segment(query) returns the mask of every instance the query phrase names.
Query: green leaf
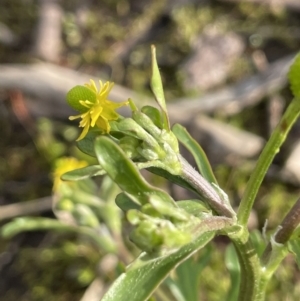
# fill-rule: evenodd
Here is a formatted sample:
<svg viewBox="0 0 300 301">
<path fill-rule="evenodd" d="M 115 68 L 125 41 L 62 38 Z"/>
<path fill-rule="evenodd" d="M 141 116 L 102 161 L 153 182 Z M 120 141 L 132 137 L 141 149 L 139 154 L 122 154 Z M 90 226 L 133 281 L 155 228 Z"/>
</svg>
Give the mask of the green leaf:
<svg viewBox="0 0 300 301">
<path fill-rule="evenodd" d="M 95 215 L 95 211 L 90 207 L 85 204 L 75 204 L 75 205 L 72 211 L 72 214 L 75 219 L 77 224 L 81 226 L 85 226 L 91 228 L 95 228 L 95 229 L 99 228 L 100 224 L 100 223 L 96 214 Z"/>
<path fill-rule="evenodd" d="M 294 239 L 289 241 L 288 243 L 288 247 L 289 251 L 293 253 L 295 256 L 296 261 L 299 269 L 300 269 L 300 242 L 299 237 L 298 239 Z"/>
<path fill-rule="evenodd" d="M 178 185 L 193 192 L 197 194 L 197 191 L 187 182 L 186 182 L 184 178 L 178 175 L 174 175 L 165 170 L 161 168 L 153 167 L 148 167 L 147 170 L 152 173 L 162 177 L 168 180 L 173 183 Z"/>
<path fill-rule="evenodd" d="M 197 200 L 181 200 L 177 202 L 177 205 L 188 213 L 197 217 L 202 217 L 204 212 L 204 214 L 211 213 L 211 209 L 210 211 L 206 206 L 205 203 L 201 201 L 196 199 Z"/>
<path fill-rule="evenodd" d="M 67 101 L 70 106 L 77 111 L 81 113 L 87 112 L 87 108 L 81 104 L 80 103 L 79 101 L 81 100 L 83 101 L 88 100 L 93 103 L 97 102 L 96 101 L 96 96 L 95 92 L 84 86 L 78 85 L 77 85 L 68 92 L 66 98 L 67 96 Z"/>
<path fill-rule="evenodd" d="M 156 140 L 170 157 L 170 148 L 172 149 L 172 153 L 179 153 L 179 150 L 178 141 L 176 137 L 172 131 L 168 131 L 162 130 L 155 125 L 150 117 L 149 117 L 145 114 L 139 111 L 134 111 L 132 114 L 132 118 L 145 130 Z M 175 155 L 175 156 L 177 160 L 177 156 Z"/>
<path fill-rule="evenodd" d="M 134 137 L 128 136 L 124 136 L 126 137 L 122 137 L 119 141 L 119 144 L 118 144 L 120 147 L 125 153 L 127 157 L 131 159 L 135 159 L 141 157 L 138 150 L 140 149 L 142 142 L 141 140 Z"/>
<path fill-rule="evenodd" d="M 37 231 L 48 230 L 65 231 L 69 231 L 69 230 L 73 231 L 74 226 L 71 226 L 62 222 L 58 220 L 47 218 L 38 218 L 24 217 L 20 217 L 22 218 L 17 218 L 10 222 L 4 225 L 1 230 L 1 236 L 5 238 L 10 238 L 22 232 L 29 231 Z"/>
<path fill-rule="evenodd" d="M 214 175 L 210 164 L 204 151 L 201 147 L 197 142 L 197 141 L 193 139 L 184 127 L 179 124 L 175 124 L 172 129 L 173 132 L 176 136 L 179 141 L 190 151 L 194 158 L 196 162 L 198 168 L 200 172 L 206 180 L 210 183 L 214 183 L 218 185 L 217 181 Z"/>
<path fill-rule="evenodd" d="M 132 209 L 135 209 L 140 210 L 141 206 L 137 203 L 139 202 L 133 200 L 130 196 L 125 193 L 127 192 L 123 192 L 123 193 L 118 194 L 115 201 L 117 206 L 123 211 L 126 212 Z"/>
<path fill-rule="evenodd" d="M 150 117 L 140 111 L 136 111 L 132 112 L 132 117 L 134 121 L 138 124 L 152 136 L 156 139 L 155 140 L 159 142 L 158 138 L 159 139 L 162 133 L 161 129 L 156 126 Z"/>
<path fill-rule="evenodd" d="M 190 215 L 184 210 L 175 205 L 175 203 L 167 203 L 162 200 L 156 196 L 154 195 L 149 196 L 149 201 L 152 206 L 155 210 L 161 214 L 166 217 L 172 218 L 179 221 L 188 221 L 190 217 Z"/>
<path fill-rule="evenodd" d="M 73 232 L 82 234 L 87 236 L 102 250 L 108 253 L 116 253 L 116 247 L 111 237 L 103 235 L 100 236 L 98 232 L 86 227 L 80 227 L 66 224 L 58 220 L 47 218 L 25 217 L 17 218 L 6 224 L 2 227 L 0 233 L 3 238 L 10 238 L 20 233 L 27 231 L 37 231 L 54 230 L 60 232 Z"/>
<path fill-rule="evenodd" d="M 116 122 L 111 122 L 112 130 L 116 132 L 118 131 L 131 137 L 139 139 L 144 142 L 142 147 L 137 147 L 138 153 L 149 161 L 154 160 L 165 157 L 165 153 L 160 146 L 154 137 L 149 134 L 144 128 L 139 125 L 136 121 L 131 118 L 126 118 Z"/>
<path fill-rule="evenodd" d="M 93 165 L 89 166 L 74 170 L 68 172 L 62 175 L 61 179 L 65 181 L 77 181 L 89 178 L 96 176 L 104 175 L 106 173 L 105 172 L 100 165 Z"/>
<path fill-rule="evenodd" d="M 76 182 L 76 187 L 78 187 L 78 190 L 82 190 L 81 191 L 89 194 L 95 196 L 97 194 L 98 190 L 98 186 L 92 179 L 88 178 Z M 75 182 L 74 181 L 72 187 L 75 183 Z"/>
<path fill-rule="evenodd" d="M 152 252 L 160 248 L 164 243 L 164 237 L 162 233 L 158 232 L 155 224 L 150 220 L 139 220 L 139 216 L 140 212 L 135 210 L 132 210 L 127 213 L 127 218 L 130 223 L 133 224 L 136 222 L 137 224 L 134 228 L 129 237 L 132 242 L 140 249 L 147 252 Z"/>
<path fill-rule="evenodd" d="M 90 192 L 86 192 L 79 189 L 76 186 L 71 188 L 67 193 L 62 192 L 56 196 L 55 204 L 55 209 L 61 210 L 65 210 L 61 206 L 60 202 L 65 200 L 66 198 L 74 204 L 84 204 L 90 207 L 96 208 L 99 207 L 103 207 L 105 203 L 105 202 L 95 195 Z M 79 183 L 78 181 L 76 184 Z"/>
<path fill-rule="evenodd" d="M 214 231 L 208 232 L 204 231 L 197 236 L 197 237 L 194 241 L 182 247 L 178 250 L 170 254 L 164 256 L 158 257 L 147 255 L 146 253 L 142 253 L 138 259 L 130 265 L 126 273 L 124 273 L 116 280 L 107 293 L 103 297 L 102 301 L 146 301 L 162 281 L 166 278 L 170 271 L 203 247 L 214 237 L 215 233 Z"/>
<path fill-rule="evenodd" d="M 168 132 L 170 129 L 170 125 L 168 117 L 167 112 L 166 104 L 164 95 L 162 82 L 157 62 L 156 57 L 156 49 L 154 45 L 151 46 L 152 62 L 152 75 L 150 84 L 155 97 L 157 102 L 161 108 L 163 112 L 164 123 L 164 127 Z"/>
<path fill-rule="evenodd" d="M 260 231 L 256 229 L 256 230 L 251 231 L 250 235 L 250 239 L 259 257 L 260 256 L 263 254 L 263 253 L 266 247 L 266 242 L 263 237 L 261 232 Z"/>
<path fill-rule="evenodd" d="M 290 83 L 290 87 L 292 92 L 295 97 L 300 97 L 300 53 L 298 53 L 293 63 L 290 68 L 288 75 L 288 76 Z"/>
<path fill-rule="evenodd" d="M 211 257 L 211 248 L 205 248 L 197 258 L 192 257 L 187 260 L 177 267 L 176 271 L 176 275 L 172 279 L 170 278 L 166 279 L 166 283 L 172 292 L 174 296 L 179 292 L 183 300 L 188 301 L 199 301 L 199 283 L 202 270 L 206 267 Z"/>
<path fill-rule="evenodd" d="M 113 182 L 109 176 L 104 176 L 102 180 L 99 194 L 102 199 L 109 203 L 114 204 L 116 196 L 120 193 L 120 190 L 118 186 Z"/>
<path fill-rule="evenodd" d="M 94 150 L 94 142 L 97 137 L 101 135 L 101 133 L 99 130 L 93 129 L 92 131 L 91 129 L 83 139 L 76 142 L 78 148 L 84 153 L 93 157 L 96 157 Z"/>
<path fill-rule="evenodd" d="M 139 171 L 133 162 L 129 160 L 121 148 L 112 141 L 106 137 L 98 137 L 95 142 L 95 152 L 99 163 L 102 167 L 107 173 L 110 177 L 122 190 L 135 197 L 139 201 L 140 205 L 146 204 L 149 200 L 149 196 L 153 195 L 157 196 L 166 202 L 173 203 L 177 206 L 173 199 L 164 191 L 148 184 L 139 172 Z"/>
<path fill-rule="evenodd" d="M 100 192 L 98 187 L 98 193 L 101 199 L 105 202 L 105 206 L 102 207 L 98 206 L 97 212 L 99 216 L 104 222 L 112 231 L 112 233 L 121 235 L 122 220 L 121 219 L 121 212 L 119 208 L 115 205 L 115 200 L 120 191 L 119 187 L 111 180 L 109 176 L 105 175 L 102 179 L 100 190 Z"/>
<path fill-rule="evenodd" d="M 233 245 L 234 244 L 230 244 L 226 249 L 225 256 L 225 264 L 230 274 L 231 282 L 231 286 L 227 296 L 227 301 L 233 301 L 238 300 L 239 289 L 240 283 L 240 267 L 237 254 Z"/>
<path fill-rule="evenodd" d="M 157 141 L 142 127 L 134 120 L 131 118 L 125 118 L 117 122 L 111 122 L 112 130 L 113 131 L 118 131 L 134 138 L 135 138 L 139 139 L 143 141 L 155 151 L 159 153 L 163 152 L 162 151 Z"/>
<path fill-rule="evenodd" d="M 163 125 L 161 113 L 157 108 L 150 106 L 145 106 L 141 108 L 141 112 L 147 115 L 158 128 L 163 129 Z"/>
</svg>

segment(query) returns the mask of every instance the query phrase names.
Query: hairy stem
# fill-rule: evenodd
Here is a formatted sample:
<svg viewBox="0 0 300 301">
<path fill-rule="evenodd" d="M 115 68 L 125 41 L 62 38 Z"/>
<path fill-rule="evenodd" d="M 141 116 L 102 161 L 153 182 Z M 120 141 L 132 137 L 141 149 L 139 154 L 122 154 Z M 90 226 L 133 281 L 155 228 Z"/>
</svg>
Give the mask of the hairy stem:
<svg viewBox="0 0 300 301">
<path fill-rule="evenodd" d="M 261 293 L 259 285 L 260 280 L 261 276 L 261 267 L 259 258 L 251 242 L 248 238 L 249 234 L 247 229 L 243 228 L 240 233 L 229 235 L 234 245 L 237 252 L 241 270 L 241 277 L 238 301 L 261 301 L 260 297 Z"/>
<path fill-rule="evenodd" d="M 182 175 L 187 182 L 196 190 L 199 195 L 203 197 L 215 212 L 219 215 L 232 218 L 235 214 L 232 208 L 231 208 L 222 200 L 220 196 L 209 182 L 198 173 L 184 158 L 180 156 L 180 160 L 182 165 L 182 169 L 183 171 Z"/>
</svg>

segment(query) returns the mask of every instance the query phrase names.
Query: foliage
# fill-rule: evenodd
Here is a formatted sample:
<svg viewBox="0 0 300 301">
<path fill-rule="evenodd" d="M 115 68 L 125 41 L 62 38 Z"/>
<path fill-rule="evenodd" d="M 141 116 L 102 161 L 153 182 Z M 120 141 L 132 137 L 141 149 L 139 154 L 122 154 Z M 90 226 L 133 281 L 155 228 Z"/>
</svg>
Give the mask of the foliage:
<svg viewBox="0 0 300 301">
<path fill-rule="evenodd" d="M 196 263 L 192 263 L 192 255 L 197 254 L 217 236 L 225 234 L 233 243 L 227 247 L 224 260 L 229 274 L 227 300 L 264 301 L 268 283 L 288 253 L 294 254 L 299 263 L 299 245 L 300 199 L 295 203 L 278 227 L 265 244 L 258 233 L 250 233 L 246 226 L 260 186 L 271 163 L 300 113 L 299 55 L 291 67 L 289 75 L 292 91 L 295 96 L 266 145 L 252 173 L 236 214 L 227 195 L 219 185 L 204 151 L 181 125 L 170 126 L 161 78 L 157 64 L 154 45 L 152 48 L 152 72 L 151 87 L 161 110 L 149 106 L 139 109 L 132 100 L 128 100 L 132 113 L 131 117 L 125 118 L 114 112 L 112 119 L 103 114 L 105 121 L 105 132 L 101 122 L 96 122 L 98 117 L 105 111 L 120 106 L 107 101 L 110 89 L 101 83 L 99 93 L 94 84 L 74 87 L 68 95 L 68 102 L 81 113 L 91 114 L 92 120 L 85 129 L 78 142 L 78 147 L 87 154 L 97 159 L 98 163 L 87 167 L 85 163 L 72 161 L 71 169 L 67 167 L 71 160 L 60 161 L 58 167 L 68 172 L 61 176 L 64 182 L 58 179 L 62 173 L 58 168 L 54 174 L 55 180 L 53 210 L 58 220 L 43 218 L 18 218 L 2 227 L 1 233 L 3 237 L 10 237 L 22 231 L 49 230 L 78 233 L 80 239 L 88 239 L 90 244 L 97 248 L 103 257 L 109 253 L 122 258 L 127 263 L 133 258 L 137 258 L 119 275 L 102 300 L 147 300 L 154 294 L 171 294 L 178 300 L 198 300 L 199 291 L 197 289 L 199 276 L 208 265 L 206 256 Z M 146 169 L 192 191 L 198 198 L 186 200 L 174 200 L 167 192 L 148 183 L 140 170 Z M 195 158 L 199 172 L 194 169 L 182 156 L 179 149 L 179 142 L 183 144 Z M 125 216 L 130 225 L 129 234 L 122 240 L 121 215 Z M 100 191 L 91 178 L 100 175 L 105 175 Z M 178 265 L 177 277 L 167 278 Z M 168 289 L 167 293 L 160 291 L 160 284 Z M 136 257 L 138 248 L 142 253 Z M 187 281 L 192 274 L 194 280 Z M 130 246 L 128 239 L 134 244 Z M 94 104 L 99 111 L 95 111 Z"/>
</svg>

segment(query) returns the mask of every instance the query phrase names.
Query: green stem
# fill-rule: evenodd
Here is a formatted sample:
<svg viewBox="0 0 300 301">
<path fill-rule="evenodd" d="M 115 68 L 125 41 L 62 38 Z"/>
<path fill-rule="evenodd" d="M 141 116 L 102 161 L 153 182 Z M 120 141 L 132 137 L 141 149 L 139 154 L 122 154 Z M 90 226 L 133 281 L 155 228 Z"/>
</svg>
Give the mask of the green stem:
<svg viewBox="0 0 300 301">
<path fill-rule="evenodd" d="M 267 286 L 269 282 L 269 278 L 262 276 L 259 282 L 258 283 L 258 288 L 259 294 L 257 296 L 256 301 L 263 301 L 265 300 L 266 290 Z"/>
<path fill-rule="evenodd" d="M 280 244 L 276 245 L 275 241 L 275 248 L 273 248 L 272 252 L 267 264 L 262 268 L 262 273 L 260 278 L 258 282 L 258 289 L 259 293 L 257 298 L 256 301 L 264 301 L 267 287 L 269 281 L 275 272 L 278 268 L 282 261 L 286 256 L 288 253 L 288 249 L 284 246 L 286 245 Z"/>
<path fill-rule="evenodd" d="M 259 258 L 249 239 L 249 232 L 245 227 L 240 232 L 229 235 L 236 249 L 241 269 L 241 277 L 238 301 L 264 301 L 267 286 L 274 273 L 278 268 L 283 259 L 287 256 L 288 250 L 284 244 L 278 243 L 275 241 L 276 235 L 272 243 L 272 253 L 267 252 L 269 256 L 266 258 L 262 257 L 262 263 Z M 298 210 L 294 215 L 298 215 Z"/>
<path fill-rule="evenodd" d="M 237 252 L 241 270 L 241 277 L 238 301 L 260 301 L 264 299 L 258 299 L 261 294 L 259 285 L 261 276 L 261 267 L 259 258 L 252 244 L 248 238 L 249 234 L 248 230 L 245 227 L 240 234 L 231 235 L 231 239 L 235 247 Z"/>
<path fill-rule="evenodd" d="M 279 151 L 281 146 L 285 140 L 287 135 L 295 121 L 296 121 L 299 115 L 300 111 L 300 98 L 294 98 L 284 114 L 280 122 L 275 129 L 266 145 L 263 150 L 259 158 L 255 168 L 251 176 L 240 204 L 237 215 L 239 223 L 244 226 L 246 226 L 254 201 L 260 186 L 269 167 L 275 156 Z"/>
<path fill-rule="evenodd" d="M 258 300 L 264 300 L 264 297 L 268 283 L 272 276 L 288 253 L 288 250 L 285 244 L 286 244 L 292 235 L 294 231 L 298 226 L 300 221 L 300 200 L 299 198 L 286 216 L 282 222 L 280 230 L 272 237 L 270 242 L 266 248 L 261 260 L 263 266 L 263 272 L 259 282 L 259 289 L 261 293 L 261 299 Z"/>
</svg>

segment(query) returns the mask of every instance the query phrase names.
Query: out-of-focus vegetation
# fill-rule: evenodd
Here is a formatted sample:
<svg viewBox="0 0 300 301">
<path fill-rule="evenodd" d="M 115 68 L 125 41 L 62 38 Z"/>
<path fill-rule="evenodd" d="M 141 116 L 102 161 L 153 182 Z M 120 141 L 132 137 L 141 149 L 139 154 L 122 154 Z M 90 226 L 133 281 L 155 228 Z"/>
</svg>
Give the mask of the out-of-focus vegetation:
<svg viewBox="0 0 300 301">
<path fill-rule="evenodd" d="M 150 44 L 156 44 L 167 101 L 171 101 L 184 96 L 208 92 L 185 85 L 186 75 L 182 67 L 194 50 L 194 45 L 198 37 L 210 27 L 220 33 L 236 32 L 241 38 L 244 46 L 243 53 L 233 61 L 224 80 L 209 90 L 214 90 L 224 85 L 234 83 L 256 72 L 258 68 L 254 53 L 263 52 L 268 64 L 300 49 L 299 29 L 300 23 L 300 11 L 288 6 L 279 6 L 243 1 L 193 1 L 129 0 L 73 1 L 65 0 L 57 2 L 62 11 L 61 44 L 59 59 L 56 63 L 88 74 L 99 74 L 131 89 L 149 95 Z M 98 270 L 103 256 L 91 242 L 79 240 L 76 234 L 35 232 L 17 235 L 13 240 L 0 240 L 0 300 L 55 300 L 60 301 L 79 300 L 90 283 L 99 275 L 108 284 L 124 269 L 120 262 L 115 270 L 104 273 Z M 0 90 L 0 206 L 51 196 L 52 190 L 51 173 L 55 160 L 63 156 L 74 156 L 80 159 L 92 160 L 77 149 L 73 143 L 79 132 L 66 120 L 41 118 L 36 120 L 26 111 L 20 115 L 13 102 L 10 91 Z M 0 0 L 0 25 L 6 25 L 15 42 L 11 44 L 0 41 L 0 64 L 32 63 L 40 60 L 33 51 L 41 1 L 27 0 Z M 270 228 L 274 228 L 288 211 L 299 194 L 299 186 L 285 183 L 278 180 L 266 180 L 259 193 L 254 215 L 257 220 L 256 226 L 260 231 L 267 217 Z M 228 242 L 220 238 L 213 242 L 217 248 L 210 248 L 210 255 L 199 253 L 193 260 L 203 259 L 205 279 L 198 282 L 201 293 L 199 300 L 220 301 L 229 289 L 228 272 L 223 264 L 223 253 L 215 250 L 225 250 Z M 287 257 L 270 284 L 267 300 L 297 300 L 300 294 L 299 268 Z M 264 137 L 268 137 L 267 120 L 268 109 L 265 101 L 254 107 L 247 108 L 238 115 L 224 117 L 220 112 L 211 114 L 221 120 Z M 252 162 L 248 162 L 238 167 L 221 164 L 214 167 L 220 186 L 224 188 L 232 200 L 240 200 L 251 170 Z M 155 295 L 156 300 L 176 300 L 167 282 L 162 287 L 164 291 Z M 286 88 L 280 91 L 285 103 L 290 99 L 290 91 Z M 283 165 L 287 149 L 275 159 L 278 166 Z M 294 144 L 299 132 L 296 127 L 288 143 Z M 41 214 L 46 217 L 54 217 L 50 210 Z M 4 34 L 0 26 L 0 37 Z"/>
</svg>

